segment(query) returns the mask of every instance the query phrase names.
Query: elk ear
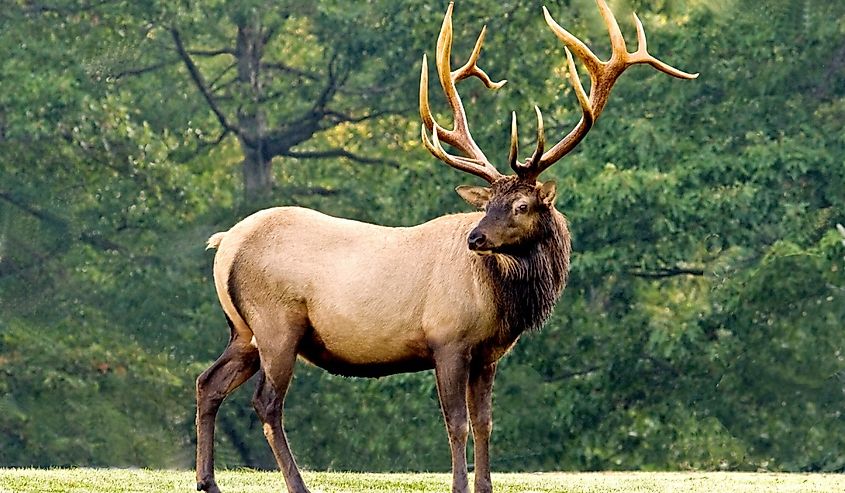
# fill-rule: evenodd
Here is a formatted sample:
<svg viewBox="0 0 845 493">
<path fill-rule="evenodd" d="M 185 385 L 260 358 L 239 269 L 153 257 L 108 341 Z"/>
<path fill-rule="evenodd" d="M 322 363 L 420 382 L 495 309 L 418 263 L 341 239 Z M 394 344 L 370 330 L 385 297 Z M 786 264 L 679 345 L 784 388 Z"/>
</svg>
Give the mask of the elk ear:
<svg viewBox="0 0 845 493">
<path fill-rule="evenodd" d="M 468 203 L 480 209 L 486 206 L 490 198 L 491 190 L 490 188 L 474 186 L 465 186 L 463 185 L 456 188 L 457 193 Z"/>
<path fill-rule="evenodd" d="M 548 207 L 553 208 L 556 197 L 556 184 L 554 180 L 549 180 L 541 185 L 539 189 L 539 196 L 542 203 Z"/>
</svg>

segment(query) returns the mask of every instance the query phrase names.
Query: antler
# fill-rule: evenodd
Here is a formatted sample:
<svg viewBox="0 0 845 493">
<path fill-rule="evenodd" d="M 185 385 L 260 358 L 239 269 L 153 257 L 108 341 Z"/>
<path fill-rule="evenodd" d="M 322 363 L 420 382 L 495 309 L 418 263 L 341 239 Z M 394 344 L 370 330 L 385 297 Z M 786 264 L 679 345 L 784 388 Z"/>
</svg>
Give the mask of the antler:
<svg viewBox="0 0 845 493">
<path fill-rule="evenodd" d="M 490 89 L 497 89 L 503 86 L 507 81 L 493 82 L 477 64 L 486 31 L 486 26 L 482 29 L 469 59 L 466 64 L 455 71 L 451 71 L 452 24 L 452 13 L 455 2 L 450 2 L 437 40 L 436 57 L 436 65 L 440 83 L 445 93 L 448 102 L 453 111 L 454 129 L 449 131 L 436 123 L 430 110 L 428 98 L 428 75 L 427 56 L 423 55 L 420 83 L 420 115 L 423 122 L 421 132 L 424 145 L 434 156 L 456 169 L 476 175 L 492 183 L 502 177 L 474 141 L 470 133 L 463 105 L 455 85 L 460 81 L 475 75 Z M 441 140 L 461 151 L 466 156 L 456 156 L 447 153 L 440 144 Z M 432 133 L 431 141 L 426 130 Z"/>
<path fill-rule="evenodd" d="M 544 5 L 543 12 L 546 22 L 558 38 L 565 43 L 569 78 L 581 106 L 583 115 L 576 127 L 553 147 L 544 153 L 544 144 L 542 118 L 539 108 L 535 107 L 538 117 L 538 144 L 534 154 L 523 163 L 519 163 L 512 157 L 511 166 L 520 177 L 526 179 L 535 179 L 546 169 L 572 150 L 586 135 L 606 105 L 611 90 L 618 77 L 629 67 L 636 64 L 648 64 L 660 71 L 675 77 L 685 79 L 695 79 L 699 75 L 684 72 L 668 65 L 648 53 L 645 33 L 641 22 L 637 16 L 633 15 L 637 30 L 638 48 L 635 52 L 629 53 L 617 22 L 605 0 L 595 0 L 610 34 L 612 54 L 608 61 L 602 61 L 581 41 L 558 24 L 551 16 Z M 588 97 L 578 76 L 570 49 L 581 59 L 589 73 L 591 81 L 590 93 Z M 515 129 L 512 133 L 512 150 L 515 145 Z"/>
</svg>

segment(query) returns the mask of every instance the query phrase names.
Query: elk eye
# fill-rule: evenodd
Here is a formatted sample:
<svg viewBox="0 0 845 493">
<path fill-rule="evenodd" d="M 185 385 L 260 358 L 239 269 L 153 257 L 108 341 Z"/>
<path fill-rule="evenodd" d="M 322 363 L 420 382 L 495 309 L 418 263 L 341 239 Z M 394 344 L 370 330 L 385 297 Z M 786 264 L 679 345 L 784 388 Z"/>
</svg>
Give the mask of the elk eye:
<svg viewBox="0 0 845 493">
<path fill-rule="evenodd" d="M 528 211 L 528 204 L 524 203 L 523 203 L 516 205 L 515 212 L 520 214 L 525 213 Z"/>
</svg>

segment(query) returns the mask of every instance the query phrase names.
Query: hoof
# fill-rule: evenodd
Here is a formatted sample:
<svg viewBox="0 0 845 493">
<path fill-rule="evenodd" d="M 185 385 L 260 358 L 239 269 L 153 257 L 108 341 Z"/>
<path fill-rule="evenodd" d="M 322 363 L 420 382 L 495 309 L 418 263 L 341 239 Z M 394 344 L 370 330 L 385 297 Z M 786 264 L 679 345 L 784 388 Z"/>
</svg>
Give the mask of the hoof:
<svg viewBox="0 0 845 493">
<path fill-rule="evenodd" d="M 210 480 L 198 481 L 196 485 L 197 491 L 204 491 L 208 493 L 220 493 L 220 490 L 213 479 Z"/>
</svg>

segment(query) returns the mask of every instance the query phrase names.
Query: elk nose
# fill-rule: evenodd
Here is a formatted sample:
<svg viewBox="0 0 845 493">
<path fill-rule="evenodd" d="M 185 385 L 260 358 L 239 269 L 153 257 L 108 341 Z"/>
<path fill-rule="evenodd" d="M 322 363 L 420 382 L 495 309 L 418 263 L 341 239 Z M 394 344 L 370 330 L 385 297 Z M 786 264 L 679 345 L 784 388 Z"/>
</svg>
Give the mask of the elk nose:
<svg viewBox="0 0 845 493">
<path fill-rule="evenodd" d="M 486 236 L 482 233 L 477 230 L 470 231 L 468 238 L 468 245 L 471 250 L 478 250 L 483 249 L 486 242 Z"/>
</svg>

